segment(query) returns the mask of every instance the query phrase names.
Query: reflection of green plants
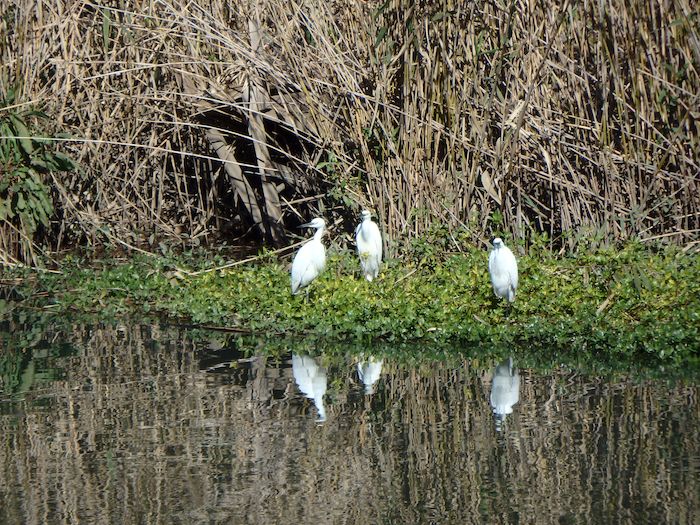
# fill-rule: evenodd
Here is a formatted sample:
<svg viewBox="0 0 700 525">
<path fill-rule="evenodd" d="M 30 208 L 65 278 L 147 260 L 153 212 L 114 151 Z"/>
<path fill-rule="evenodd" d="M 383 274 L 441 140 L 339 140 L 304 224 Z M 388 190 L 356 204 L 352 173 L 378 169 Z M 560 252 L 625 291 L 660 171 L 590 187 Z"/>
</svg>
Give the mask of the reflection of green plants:
<svg viewBox="0 0 700 525">
<path fill-rule="evenodd" d="M 48 341 L 47 334 L 53 318 L 42 313 L 28 309 L 8 310 L 9 303 L 0 299 L 0 351 L 0 391 L 15 394 L 29 391 L 38 384 L 54 380 L 60 376 L 60 371 L 46 365 L 51 356 L 59 354 L 59 345 Z"/>
<path fill-rule="evenodd" d="M 30 131 L 30 119 L 40 120 L 49 118 L 43 112 L 32 110 L 22 112 L 17 109 L 22 105 L 16 103 L 14 90 L 10 89 L 0 103 L 0 234 L 7 234 L 12 231 L 19 233 L 18 243 L 23 247 L 25 255 L 31 252 L 35 236 L 40 227 L 48 228 L 54 208 L 50 190 L 45 181 L 46 174 L 51 172 L 75 170 L 75 165 L 69 157 L 61 153 L 50 150 L 48 146 L 50 142 L 42 137 L 42 133 Z"/>
</svg>

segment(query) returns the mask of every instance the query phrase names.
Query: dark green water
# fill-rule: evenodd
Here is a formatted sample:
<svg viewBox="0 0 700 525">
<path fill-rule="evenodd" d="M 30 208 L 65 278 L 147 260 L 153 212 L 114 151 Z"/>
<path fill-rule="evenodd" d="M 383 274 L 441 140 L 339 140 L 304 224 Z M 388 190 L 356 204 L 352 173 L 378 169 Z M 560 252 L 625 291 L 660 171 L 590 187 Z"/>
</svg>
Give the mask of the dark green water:
<svg viewBox="0 0 700 525">
<path fill-rule="evenodd" d="M 562 367 L 540 373 L 519 365 L 517 358 L 498 362 L 462 356 L 448 361 L 414 360 L 416 364 L 381 358 L 310 356 L 308 347 L 271 357 L 262 342 L 247 342 L 225 334 L 138 324 L 108 326 L 62 325 L 61 329 L 42 328 L 26 319 L 24 324 L 0 324 L 5 350 L 0 356 L 0 524 L 103 523 L 132 524 L 179 523 L 553 523 L 700 523 L 700 414 L 697 383 L 693 380 L 637 379 L 621 374 L 598 378 Z"/>
</svg>

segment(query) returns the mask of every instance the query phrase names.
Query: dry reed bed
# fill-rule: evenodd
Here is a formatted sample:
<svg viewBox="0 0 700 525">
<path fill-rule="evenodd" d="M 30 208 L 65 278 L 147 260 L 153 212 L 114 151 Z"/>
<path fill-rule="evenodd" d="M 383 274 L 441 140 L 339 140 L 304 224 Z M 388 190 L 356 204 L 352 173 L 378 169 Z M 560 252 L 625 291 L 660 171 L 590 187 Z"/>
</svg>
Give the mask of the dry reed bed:
<svg viewBox="0 0 700 525">
<path fill-rule="evenodd" d="M 700 239 L 700 141 L 697 124 L 700 102 L 700 21 L 689 1 L 655 2 L 628 0 L 612 4 L 586 1 L 476 2 L 390 0 L 386 2 L 261 0 L 257 2 L 154 0 L 119 2 L 1 0 L 0 92 L 19 80 L 24 101 L 43 105 L 55 119 L 55 130 L 70 131 L 75 139 L 62 145 L 84 166 L 82 174 L 51 177 L 59 210 L 52 239 L 54 249 L 77 240 L 137 245 L 163 238 L 189 243 L 217 234 L 255 230 L 272 243 L 285 244 L 285 228 L 316 212 L 334 218 L 338 230 L 350 230 L 345 204 L 376 208 L 390 240 L 423 236 L 435 223 L 467 227 L 473 242 L 502 230 L 523 239 L 538 231 L 564 237 L 569 248 L 591 237 L 607 242 L 635 237 L 685 243 Z"/>
</svg>

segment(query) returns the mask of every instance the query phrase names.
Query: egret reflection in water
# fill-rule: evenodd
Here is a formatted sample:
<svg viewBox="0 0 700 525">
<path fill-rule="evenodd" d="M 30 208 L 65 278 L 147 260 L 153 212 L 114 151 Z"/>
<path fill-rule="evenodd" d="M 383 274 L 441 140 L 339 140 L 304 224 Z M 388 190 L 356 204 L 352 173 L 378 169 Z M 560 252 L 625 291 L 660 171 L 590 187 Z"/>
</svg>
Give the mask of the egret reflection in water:
<svg viewBox="0 0 700 525">
<path fill-rule="evenodd" d="M 513 413 L 513 407 L 519 400 L 520 378 L 518 371 L 513 366 L 513 362 L 512 358 L 508 358 L 496 366 L 493 377 L 490 396 L 490 403 L 493 409 L 496 422 L 496 428 L 499 432 L 507 415 Z"/>
<path fill-rule="evenodd" d="M 376 383 L 379 379 L 381 374 L 383 363 L 383 359 L 377 359 L 373 357 L 367 358 L 369 359 L 358 362 L 357 367 L 359 379 L 364 383 L 365 394 L 369 395 L 374 393 L 374 388 Z"/>
<path fill-rule="evenodd" d="M 314 358 L 307 355 L 292 354 L 292 368 L 295 381 L 300 391 L 308 398 L 313 400 L 318 412 L 318 422 L 322 422 L 326 420 L 326 414 L 323 399 L 326 392 L 327 384 L 327 376 L 326 369 L 318 365 Z"/>
</svg>

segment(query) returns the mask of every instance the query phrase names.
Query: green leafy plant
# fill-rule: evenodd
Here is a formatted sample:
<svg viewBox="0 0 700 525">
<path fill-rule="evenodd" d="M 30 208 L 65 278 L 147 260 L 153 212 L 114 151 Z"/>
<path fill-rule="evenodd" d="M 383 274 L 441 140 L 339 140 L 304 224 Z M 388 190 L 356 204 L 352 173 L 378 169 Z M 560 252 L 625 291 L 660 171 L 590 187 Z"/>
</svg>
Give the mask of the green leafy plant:
<svg viewBox="0 0 700 525">
<path fill-rule="evenodd" d="M 634 243 L 620 248 L 588 252 L 569 257 L 542 256 L 538 250 L 518 256 L 521 283 L 512 306 L 494 298 L 487 270 L 488 250 L 469 247 L 462 252 L 425 259 L 425 253 L 417 253 L 415 260 L 386 260 L 378 279 L 370 284 L 360 277 L 355 254 L 348 251 L 330 255 L 325 273 L 311 284 L 308 298 L 290 295 L 288 269 L 280 261 L 267 257 L 257 263 L 218 269 L 209 262 L 207 272 L 190 272 L 173 268 L 203 268 L 208 264 L 191 260 L 191 255 L 168 258 L 138 256 L 119 262 L 113 259 L 62 265 L 60 274 L 39 274 L 35 280 L 36 287 L 20 296 L 44 298 L 51 302 L 51 312 L 82 312 L 100 316 L 165 315 L 207 326 L 218 326 L 273 338 L 301 337 L 312 346 L 330 340 L 373 347 L 380 343 L 438 345 L 448 348 L 529 348 L 533 353 L 546 352 L 550 361 L 569 355 L 570 359 L 613 363 L 617 361 L 697 365 L 699 357 L 700 298 L 700 265 L 697 257 L 672 248 L 654 250 Z"/>
<path fill-rule="evenodd" d="M 47 120 L 48 116 L 43 112 L 33 109 L 20 111 L 22 104 L 17 103 L 15 90 L 10 88 L 0 102 L 0 235 L 6 236 L 4 245 L 17 245 L 17 255 L 22 259 L 27 259 L 29 254 L 33 254 L 33 247 L 36 235 L 41 227 L 48 228 L 54 211 L 53 201 L 50 189 L 46 182 L 46 173 L 62 171 L 72 171 L 76 169 L 75 163 L 65 154 L 50 149 L 51 141 L 43 138 L 43 133 L 30 130 L 32 120 Z"/>
</svg>

